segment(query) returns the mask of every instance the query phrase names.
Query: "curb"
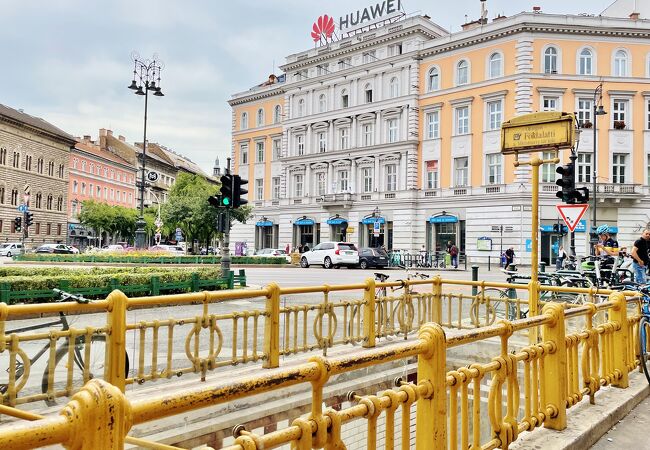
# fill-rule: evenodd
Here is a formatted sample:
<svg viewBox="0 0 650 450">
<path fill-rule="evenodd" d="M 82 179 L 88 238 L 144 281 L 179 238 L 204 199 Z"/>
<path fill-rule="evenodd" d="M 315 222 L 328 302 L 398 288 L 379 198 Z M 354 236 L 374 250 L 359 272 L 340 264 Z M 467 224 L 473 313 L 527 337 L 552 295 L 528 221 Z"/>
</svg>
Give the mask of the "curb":
<svg viewBox="0 0 650 450">
<path fill-rule="evenodd" d="M 542 428 L 538 428 L 529 433 L 524 433 L 508 448 L 512 450 L 536 449 L 553 450 L 562 450 L 566 449 L 577 450 L 588 449 L 593 445 L 642 401 L 650 395 L 650 387 L 644 375 L 636 370 L 629 374 L 630 385 L 626 390 L 613 387 L 602 388 L 595 396 L 596 405 L 590 405 L 588 398 L 584 398 L 581 402 L 567 411 L 567 428 L 561 431 Z"/>
</svg>

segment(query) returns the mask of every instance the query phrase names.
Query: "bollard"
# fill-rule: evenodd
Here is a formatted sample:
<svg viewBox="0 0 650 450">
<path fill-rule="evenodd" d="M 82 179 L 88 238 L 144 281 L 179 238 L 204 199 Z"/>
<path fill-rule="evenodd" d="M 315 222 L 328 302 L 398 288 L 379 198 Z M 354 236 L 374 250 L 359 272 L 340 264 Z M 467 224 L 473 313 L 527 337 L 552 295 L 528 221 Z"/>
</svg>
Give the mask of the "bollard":
<svg viewBox="0 0 650 450">
<path fill-rule="evenodd" d="M 472 272 L 472 281 L 478 281 L 478 276 L 479 266 L 477 265 L 473 265 L 471 266 Z M 478 291 L 478 290 L 477 286 L 472 286 L 472 296 L 476 296 Z"/>
<path fill-rule="evenodd" d="M 540 273 L 545 273 L 546 267 L 546 263 L 543 261 L 541 261 L 539 265 L 539 269 Z"/>
<path fill-rule="evenodd" d="M 488 271 L 491 271 L 491 256 L 488 255 Z"/>
</svg>

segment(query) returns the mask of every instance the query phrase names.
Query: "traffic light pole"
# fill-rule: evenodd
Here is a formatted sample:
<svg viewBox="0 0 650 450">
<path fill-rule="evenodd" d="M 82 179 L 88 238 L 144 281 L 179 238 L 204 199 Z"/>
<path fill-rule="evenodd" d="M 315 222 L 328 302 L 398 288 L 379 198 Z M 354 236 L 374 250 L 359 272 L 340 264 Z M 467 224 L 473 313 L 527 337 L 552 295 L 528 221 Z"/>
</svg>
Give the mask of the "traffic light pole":
<svg viewBox="0 0 650 450">
<path fill-rule="evenodd" d="M 25 241 L 28 236 L 27 233 L 28 233 L 27 220 L 27 212 L 23 212 L 22 226 L 21 224 L 22 230 L 22 249 L 23 253 L 26 253 Z"/>
<path fill-rule="evenodd" d="M 574 257 L 576 256 L 575 245 L 575 231 L 571 231 L 570 234 L 570 254 L 573 258 Z M 571 151 L 569 158 L 574 168 L 574 175 L 573 179 L 576 180 L 576 175 L 575 173 L 576 169 L 576 165 L 575 163 L 577 159 L 577 156 L 575 148 L 572 148 Z"/>
<path fill-rule="evenodd" d="M 231 263 L 230 251 L 229 247 L 230 241 L 230 208 L 226 207 L 224 212 L 226 219 L 226 225 L 225 230 L 223 234 L 223 244 L 221 250 L 221 275 L 223 278 L 227 278 L 230 271 Z M 230 173 L 230 168 L 231 158 L 227 158 L 227 164 L 225 172 L 228 176 Z M 233 182 L 231 177 L 231 183 Z"/>
</svg>

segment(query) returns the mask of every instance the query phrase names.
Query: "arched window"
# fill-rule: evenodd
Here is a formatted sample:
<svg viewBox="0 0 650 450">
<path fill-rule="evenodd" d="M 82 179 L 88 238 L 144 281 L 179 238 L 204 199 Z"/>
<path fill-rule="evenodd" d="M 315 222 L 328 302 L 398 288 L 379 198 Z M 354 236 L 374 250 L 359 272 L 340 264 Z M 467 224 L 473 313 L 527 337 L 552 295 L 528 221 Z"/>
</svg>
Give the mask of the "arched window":
<svg viewBox="0 0 650 450">
<path fill-rule="evenodd" d="M 263 126 L 264 124 L 264 111 L 261 107 L 260 109 L 258 109 L 256 118 L 256 125 L 259 126 Z"/>
<path fill-rule="evenodd" d="M 47 206 L 46 204 L 47 210 L 52 210 L 53 206 L 53 197 L 50 193 L 47 198 Z"/>
<path fill-rule="evenodd" d="M 613 75 L 616 76 L 624 77 L 628 76 L 628 56 L 626 50 L 620 49 L 615 52 L 614 59 L 614 66 Z"/>
<path fill-rule="evenodd" d="M 583 48 L 579 54 L 578 67 L 578 73 L 581 75 L 593 75 L 593 66 L 594 68 L 593 59 L 593 55 L 591 50 L 587 48 Z"/>
<path fill-rule="evenodd" d="M 297 112 L 297 116 L 300 117 L 304 116 L 305 112 L 305 100 L 301 98 L 298 102 Z"/>
<path fill-rule="evenodd" d="M 558 50 L 554 47 L 547 47 L 544 52 L 544 73 L 551 74 L 558 73 Z"/>
<path fill-rule="evenodd" d="M 489 60 L 489 70 L 488 74 L 489 78 L 494 78 L 499 77 L 503 75 L 502 64 L 502 57 L 501 53 L 495 52 L 490 55 Z"/>
<path fill-rule="evenodd" d="M 82 161 L 81 164 L 81 170 L 85 172 L 86 170 L 86 161 Z"/>
<path fill-rule="evenodd" d="M 457 63 L 456 85 L 466 85 L 469 81 L 469 65 L 466 60 L 462 60 Z"/>
<path fill-rule="evenodd" d="M 390 98 L 395 98 L 399 96 L 399 81 L 397 77 L 393 77 L 390 81 L 389 86 L 389 92 Z"/>
<path fill-rule="evenodd" d="M 90 166 L 90 170 L 89 170 L 91 174 L 94 174 L 95 170 L 95 166 L 94 163 L 91 163 Z"/>
<path fill-rule="evenodd" d="M 274 116 L 273 120 L 275 124 L 280 123 L 281 119 L 281 107 L 280 105 L 276 105 L 274 109 Z"/>
<path fill-rule="evenodd" d="M 439 71 L 437 67 L 433 67 L 429 70 L 428 74 L 427 83 L 427 91 L 429 92 L 434 91 L 439 89 L 440 84 L 440 80 Z"/>
<path fill-rule="evenodd" d="M 243 130 L 247 129 L 248 127 L 248 116 L 246 112 L 244 112 L 241 114 L 240 125 L 240 129 Z"/>
<path fill-rule="evenodd" d="M 319 95 L 318 104 L 319 105 L 318 110 L 321 114 L 322 113 L 326 111 L 326 98 L 325 94 L 321 94 Z"/>
<path fill-rule="evenodd" d="M 349 97 L 348 93 L 346 89 L 343 89 L 341 92 L 341 107 L 343 108 L 347 108 L 349 105 Z"/>
<path fill-rule="evenodd" d="M 37 161 L 37 171 L 39 174 L 43 174 L 44 165 L 44 161 L 42 157 L 39 157 Z"/>
<path fill-rule="evenodd" d="M 57 200 L 57 211 L 62 211 L 63 205 L 63 197 L 61 196 L 59 196 Z"/>
<path fill-rule="evenodd" d="M 50 176 L 54 176 L 54 167 L 55 165 L 53 161 L 50 161 L 48 164 L 48 175 Z"/>
<path fill-rule="evenodd" d="M 36 194 L 35 208 L 39 209 L 41 208 L 42 200 L 42 192 L 41 194 L 40 192 Z"/>
</svg>

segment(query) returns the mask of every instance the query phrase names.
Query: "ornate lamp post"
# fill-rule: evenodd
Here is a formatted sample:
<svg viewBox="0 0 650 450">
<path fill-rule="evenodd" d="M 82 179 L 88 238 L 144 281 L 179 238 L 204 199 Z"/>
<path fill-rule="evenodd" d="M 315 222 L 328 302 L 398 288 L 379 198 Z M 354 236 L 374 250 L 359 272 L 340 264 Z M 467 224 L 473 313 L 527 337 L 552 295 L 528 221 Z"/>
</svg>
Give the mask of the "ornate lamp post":
<svg viewBox="0 0 650 450">
<path fill-rule="evenodd" d="M 139 188 L 140 194 L 140 216 L 136 222 L 135 243 L 136 248 L 141 249 L 146 247 L 145 243 L 146 237 L 144 215 L 144 197 L 146 165 L 147 131 L 147 120 L 148 94 L 150 90 L 154 96 L 162 97 L 164 95 L 161 90 L 160 83 L 160 73 L 164 67 L 164 63 L 154 54 L 153 59 L 142 60 L 136 52 L 132 52 L 132 58 L 134 62 L 133 79 L 131 84 L 128 88 L 134 90 L 136 95 L 140 95 L 145 97 L 144 108 L 144 130 L 142 159 L 141 163 L 142 167 L 141 180 Z"/>
<path fill-rule="evenodd" d="M 598 116 L 607 114 L 602 104 L 602 92 L 603 86 L 602 81 L 597 87 L 594 92 L 593 108 L 594 120 L 593 128 L 594 132 L 593 139 L 593 159 L 592 163 L 593 169 L 592 173 L 593 179 L 593 186 L 592 197 L 593 201 L 592 210 L 592 225 L 591 242 L 592 254 L 595 254 L 595 245 L 598 240 L 598 236 L 596 235 L 597 221 L 597 118 Z"/>
</svg>

